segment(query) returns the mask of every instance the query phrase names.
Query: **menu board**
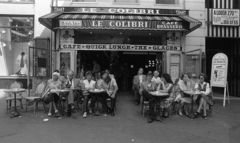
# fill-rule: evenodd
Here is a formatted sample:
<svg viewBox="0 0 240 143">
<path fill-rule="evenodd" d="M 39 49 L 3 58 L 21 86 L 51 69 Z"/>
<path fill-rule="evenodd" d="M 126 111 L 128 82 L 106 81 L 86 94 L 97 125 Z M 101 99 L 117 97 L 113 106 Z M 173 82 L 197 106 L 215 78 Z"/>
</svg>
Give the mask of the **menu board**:
<svg viewBox="0 0 240 143">
<path fill-rule="evenodd" d="M 227 76 L 228 64 L 228 57 L 226 55 L 222 53 L 219 53 L 215 55 L 212 60 L 212 67 L 211 78 L 212 86 L 221 87 L 226 87 Z"/>
</svg>

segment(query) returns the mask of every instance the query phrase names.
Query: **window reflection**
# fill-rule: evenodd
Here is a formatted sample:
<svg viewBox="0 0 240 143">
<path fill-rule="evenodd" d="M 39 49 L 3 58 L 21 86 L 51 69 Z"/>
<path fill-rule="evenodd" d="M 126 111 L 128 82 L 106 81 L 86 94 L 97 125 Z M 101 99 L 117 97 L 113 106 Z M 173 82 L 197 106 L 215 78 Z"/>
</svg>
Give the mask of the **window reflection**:
<svg viewBox="0 0 240 143">
<path fill-rule="evenodd" d="M 28 69 L 30 73 L 30 76 L 32 76 L 32 66 L 33 62 L 31 61 L 30 60 L 30 65 L 27 64 L 29 64 L 28 59 L 33 59 L 31 51 L 29 54 L 29 47 L 28 43 L 33 40 L 34 31 L 33 30 L 33 17 L 0 17 L 0 62 L 1 68 L 4 70 L 0 70 L 0 76 L 27 76 L 28 74 Z"/>
</svg>

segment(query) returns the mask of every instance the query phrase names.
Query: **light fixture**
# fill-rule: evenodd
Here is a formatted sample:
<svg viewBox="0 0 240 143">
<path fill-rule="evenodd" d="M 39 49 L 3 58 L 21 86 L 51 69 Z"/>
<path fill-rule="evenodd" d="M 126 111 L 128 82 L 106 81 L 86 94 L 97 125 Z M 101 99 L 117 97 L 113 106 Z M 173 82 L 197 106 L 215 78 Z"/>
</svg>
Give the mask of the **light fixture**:
<svg viewBox="0 0 240 143">
<path fill-rule="evenodd" d="M 92 34 L 92 32 L 89 33 Z"/>
<path fill-rule="evenodd" d="M 30 22 L 30 18 L 26 18 L 28 19 L 25 21 Z"/>
<path fill-rule="evenodd" d="M 5 30 L 1 30 L 1 34 L 2 32 L 3 34 L 7 32 Z"/>
<path fill-rule="evenodd" d="M 118 33 L 121 35 L 122 35 L 122 32 Z"/>
<path fill-rule="evenodd" d="M 150 32 L 149 35 L 152 35 Z"/>
<path fill-rule="evenodd" d="M 9 18 L 9 22 L 13 22 L 13 20 L 10 16 Z"/>
<path fill-rule="evenodd" d="M 148 65 L 145 65 L 145 68 L 148 68 Z"/>
<path fill-rule="evenodd" d="M 131 68 L 134 68 L 134 65 L 131 65 Z"/>
</svg>

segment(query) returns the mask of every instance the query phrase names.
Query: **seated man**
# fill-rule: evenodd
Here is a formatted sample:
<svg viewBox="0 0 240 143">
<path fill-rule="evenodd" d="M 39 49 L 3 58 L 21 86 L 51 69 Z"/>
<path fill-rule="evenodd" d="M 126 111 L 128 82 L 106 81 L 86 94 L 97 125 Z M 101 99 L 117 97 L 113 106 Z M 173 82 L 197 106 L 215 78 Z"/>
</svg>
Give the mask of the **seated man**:
<svg viewBox="0 0 240 143">
<path fill-rule="evenodd" d="M 67 79 L 65 80 L 64 87 L 69 89 L 69 92 L 67 94 L 67 102 L 68 100 L 67 110 L 72 110 L 72 112 L 76 112 L 73 110 L 74 106 L 74 99 L 77 98 L 75 97 L 81 93 L 79 93 L 81 89 L 81 81 L 79 79 L 75 78 L 74 77 L 74 73 L 73 71 L 69 71 L 67 75 Z M 72 109 L 69 109 L 70 108 Z"/>
<path fill-rule="evenodd" d="M 143 75 L 143 68 L 139 68 L 138 73 L 138 75 L 134 76 L 133 82 L 133 86 L 134 94 L 136 95 L 134 95 L 136 99 L 136 105 L 137 107 L 140 103 L 140 86 L 143 81 L 145 81 L 146 77 L 146 75 Z"/>
</svg>

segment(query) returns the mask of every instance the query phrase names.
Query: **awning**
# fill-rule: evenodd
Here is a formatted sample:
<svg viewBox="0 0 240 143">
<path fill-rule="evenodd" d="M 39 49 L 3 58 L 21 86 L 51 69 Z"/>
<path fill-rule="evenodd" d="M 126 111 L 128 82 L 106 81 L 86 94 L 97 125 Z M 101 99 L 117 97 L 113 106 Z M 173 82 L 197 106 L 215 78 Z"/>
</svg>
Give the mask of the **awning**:
<svg viewBox="0 0 240 143">
<path fill-rule="evenodd" d="M 201 22 L 191 17 L 185 15 L 183 16 L 179 15 L 171 16 L 164 16 L 132 15 L 123 15 L 95 14 L 78 14 L 74 13 L 70 14 L 62 13 L 51 13 L 40 18 L 39 19 L 40 23 L 41 23 L 50 29 L 113 29 L 136 30 L 162 30 L 179 31 L 183 31 L 189 33 L 194 30 L 200 27 L 202 24 Z"/>
<path fill-rule="evenodd" d="M 54 26 L 53 28 L 53 19 L 55 19 L 60 15 L 62 14 L 60 13 L 50 13 L 48 14 L 43 16 L 39 18 L 39 22 L 43 25 L 51 30 L 53 30 Z"/>
<path fill-rule="evenodd" d="M 183 21 L 183 20 L 177 17 L 169 16 L 146 16 L 130 15 L 100 15 L 78 14 L 64 14 L 60 16 L 59 19 L 71 20 L 75 20 L 79 19 L 84 20 L 84 19 L 89 20 L 141 20 L 145 21 L 149 20 L 156 21 L 160 20 L 169 21 Z"/>
<path fill-rule="evenodd" d="M 186 32 L 187 34 L 193 31 L 202 26 L 202 22 L 193 18 L 189 16 L 183 15 L 185 16 L 181 16 L 181 14 L 179 17 L 189 22 L 190 23 L 190 27 L 188 31 Z"/>
</svg>

